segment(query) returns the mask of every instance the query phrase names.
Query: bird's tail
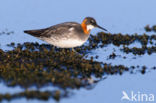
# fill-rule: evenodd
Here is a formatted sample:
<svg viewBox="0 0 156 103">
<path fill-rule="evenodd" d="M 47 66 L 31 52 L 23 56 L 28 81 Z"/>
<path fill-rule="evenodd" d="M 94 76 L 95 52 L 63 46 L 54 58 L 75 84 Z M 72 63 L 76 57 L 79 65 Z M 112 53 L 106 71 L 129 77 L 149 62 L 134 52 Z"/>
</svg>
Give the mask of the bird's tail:
<svg viewBox="0 0 156 103">
<path fill-rule="evenodd" d="M 40 37 L 43 32 L 42 28 L 41 30 L 25 30 L 24 33 L 26 33 L 36 37 Z"/>
</svg>

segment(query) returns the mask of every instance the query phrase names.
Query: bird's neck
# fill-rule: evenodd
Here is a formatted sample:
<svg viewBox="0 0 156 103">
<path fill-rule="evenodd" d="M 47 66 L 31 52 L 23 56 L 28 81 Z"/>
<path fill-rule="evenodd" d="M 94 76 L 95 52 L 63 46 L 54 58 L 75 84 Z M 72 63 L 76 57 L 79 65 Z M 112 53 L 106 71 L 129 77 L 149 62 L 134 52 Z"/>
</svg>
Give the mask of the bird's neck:
<svg viewBox="0 0 156 103">
<path fill-rule="evenodd" d="M 87 25 L 86 25 L 84 20 L 81 24 L 82 30 L 83 28 L 84 33 L 89 35 L 90 34 L 90 30 L 87 29 Z"/>
</svg>

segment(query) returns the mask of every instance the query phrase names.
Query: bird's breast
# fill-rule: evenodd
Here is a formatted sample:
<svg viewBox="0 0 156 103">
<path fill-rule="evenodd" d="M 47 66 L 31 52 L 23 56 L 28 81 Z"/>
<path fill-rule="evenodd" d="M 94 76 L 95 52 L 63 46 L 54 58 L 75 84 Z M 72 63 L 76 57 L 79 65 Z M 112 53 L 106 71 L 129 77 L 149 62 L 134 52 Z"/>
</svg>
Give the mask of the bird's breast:
<svg viewBox="0 0 156 103">
<path fill-rule="evenodd" d="M 78 37 L 77 38 L 75 37 L 63 37 L 59 38 L 52 37 L 48 38 L 43 38 L 41 39 L 49 43 L 50 44 L 51 44 L 58 47 L 65 48 L 71 48 L 83 45 L 87 40 L 87 37 L 86 39 L 82 39 Z"/>
</svg>

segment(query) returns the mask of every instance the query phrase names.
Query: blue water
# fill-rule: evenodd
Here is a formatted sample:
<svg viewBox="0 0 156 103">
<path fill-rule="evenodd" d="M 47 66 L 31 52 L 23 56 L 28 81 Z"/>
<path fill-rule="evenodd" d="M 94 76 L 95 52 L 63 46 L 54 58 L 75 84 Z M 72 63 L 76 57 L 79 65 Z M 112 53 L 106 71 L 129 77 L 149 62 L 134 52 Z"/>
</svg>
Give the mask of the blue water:
<svg viewBox="0 0 156 103">
<path fill-rule="evenodd" d="M 19 43 L 28 42 L 33 42 L 46 43 L 33 37 L 23 33 L 23 30 L 30 29 L 36 29 L 48 27 L 55 24 L 67 21 L 75 21 L 81 23 L 85 16 L 92 16 L 97 20 L 98 24 L 107 29 L 112 33 L 129 33 L 131 34 L 136 33 L 140 33 L 140 34 L 145 32 L 143 27 L 148 24 L 152 25 L 156 24 L 156 14 L 155 12 L 156 8 L 155 3 L 156 5 L 156 0 L 75 0 L 77 1 L 70 0 L 66 1 L 52 0 L 0 0 L 0 31 L 7 29 L 16 32 L 10 36 L 6 35 L 0 36 L 0 48 L 7 50 L 11 48 L 6 47 L 6 44 L 13 42 Z M 156 97 L 156 82 L 155 84 L 156 76 L 156 71 L 151 70 L 144 75 L 139 74 L 141 73 L 133 74 L 125 73 L 121 76 L 117 75 L 115 76 L 109 76 L 104 80 L 100 82 L 91 90 L 83 89 L 77 90 L 73 90 L 74 95 L 69 98 L 62 99 L 60 102 L 63 103 L 96 103 L 94 102 L 103 103 L 124 103 L 128 101 L 121 101 L 122 93 L 123 90 L 128 93 L 132 91 L 136 92 L 147 93 L 153 93 Z M 109 46 L 104 48 L 92 51 L 89 56 L 99 55 L 100 57 L 96 60 L 100 61 L 113 64 L 122 64 L 126 66 L 137 65 L 145 66 L 149 67 L 155 66 L 155 62 L 156 54 L 150 55 L 146 54 L 142 56 L 135 56 L 132 54 L 125 54 L 120 51 L 120 47 L 118 48 L 112 45 L 107 45 Z M 7 87 L 0 83 L 0 93 L 4 93 L 9 92 L 13 93 L 22 91 L 21 87 Z M 27 100 L 24 98 L 14 100 L 10 103 L 29 103 L 45 103 L 45 101 L 33 100 Z M 108 59 L 108 54 L 113 53 L 113 48 L 117 49 L 116 50 L 116 54 L 121 56 L 114 59 Z M 93 35 L 101 30 L 95 28 L 92 32 Z M 47 103 L 55 102 L 51 98 Z M 123 55 L 127 57 L 127 59 L 122 59 Z M 141 44 L 136 43 L 135 46 L 139 46 Z M 3 101 L 6 103 L 8 101 Z M 136 59 L 132 58 L 136 57 Z"/>
</svg>

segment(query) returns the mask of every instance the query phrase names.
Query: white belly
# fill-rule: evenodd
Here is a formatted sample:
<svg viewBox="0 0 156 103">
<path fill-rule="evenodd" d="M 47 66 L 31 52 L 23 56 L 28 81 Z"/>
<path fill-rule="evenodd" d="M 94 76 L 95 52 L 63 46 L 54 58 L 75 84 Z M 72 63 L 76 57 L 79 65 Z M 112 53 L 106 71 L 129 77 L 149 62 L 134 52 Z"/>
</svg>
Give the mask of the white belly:
<svg viewBox="0 0 156 103">
<path fill-rule="evenodd" d="M 87 41 L 84 41 L 76 39 L 66 39 L 60 40 L 48 39 L 44 39 L 44 41 L 46 41 L 48 43 L 61 48 L 70 48 L 77 47 L 82 45 Z M 43 39 L 42 38 L 42 40 L 43 40 Z"/>
</svg>

